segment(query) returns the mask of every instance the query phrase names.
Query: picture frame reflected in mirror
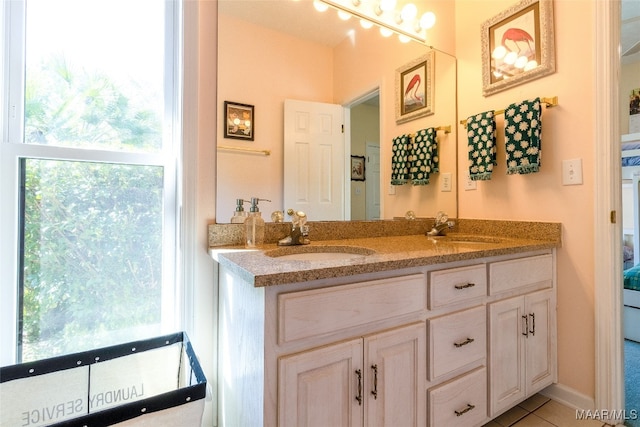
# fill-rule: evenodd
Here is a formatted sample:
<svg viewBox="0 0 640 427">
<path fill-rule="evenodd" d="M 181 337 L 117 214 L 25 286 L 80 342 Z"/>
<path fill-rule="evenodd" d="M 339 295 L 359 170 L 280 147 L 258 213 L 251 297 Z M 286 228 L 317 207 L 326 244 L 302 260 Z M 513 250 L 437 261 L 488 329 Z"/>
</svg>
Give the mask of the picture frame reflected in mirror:
<svg viewBox="0 0 640 427">
<path fill-rule="evenodd" d="M 248 140 L 253 142 L 254 138 L 255 129 L 254 118 L 254 106 L 252 105 L 228 101 L 224 101 L 224 119 L 226 124 L 224 128 L 224 138 Z"/>
<path fill-rule="evenodd" d="M 422 117 L 429 115 L 434 114 L 434 50 L 404 65 L 396 70 L 396 123 L 398 124 L 407 122 Z"/>
</svg>

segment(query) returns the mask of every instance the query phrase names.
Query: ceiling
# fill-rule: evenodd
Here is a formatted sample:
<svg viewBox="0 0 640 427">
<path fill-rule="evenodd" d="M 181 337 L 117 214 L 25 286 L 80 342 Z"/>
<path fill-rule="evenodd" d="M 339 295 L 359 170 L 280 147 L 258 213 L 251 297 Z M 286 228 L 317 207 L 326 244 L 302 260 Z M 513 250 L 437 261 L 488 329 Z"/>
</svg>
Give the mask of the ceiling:
<svg viewBox="0 0 640 427">
<path fill-rule="evenodd" d="M 295 0 L 291 1 L 273 0 L 219 0 L 220 12 L 234 16 L 275 30 L 287 32 L 295 36 L 311 40 L 329 46 L 335 46 L 345 38 L 351 29 L 358 25 L 355 19 L 344 21 L 337 19 L 336 15 L 332 10 L 322 13 L 316 12 L 312 5 L 312 0 Z M 622 11 L 621 18 L 621 52 L 623 64 L 640 61 L 640 0 L 621 0 Z"/>
</svg>

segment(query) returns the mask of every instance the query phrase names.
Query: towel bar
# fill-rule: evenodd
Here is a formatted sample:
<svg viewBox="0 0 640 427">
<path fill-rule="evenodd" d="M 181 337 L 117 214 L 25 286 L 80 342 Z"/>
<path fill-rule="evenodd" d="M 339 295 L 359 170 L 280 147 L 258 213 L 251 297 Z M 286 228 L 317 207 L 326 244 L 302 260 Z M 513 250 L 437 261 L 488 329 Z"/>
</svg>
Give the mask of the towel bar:
<svg viewBox="0 0 640 427">
<path fill-rule="evenodd" d="M 540 98 L 541 102 L 546 105 L 546 108 L 550 108 L 558 105 L 558 98 L 559 97 L 556 96 L 552 97 L 544 97 Z M 505 110 L 501 109 L 502 110 L 496 110 L 494 111 L 494 115 L 498 115 L 503 114 Z M 462 119 L 464 120 L 460 120 L 460 124 L 461 124 L 466 127 L 467 121 L 466 119 Z"/>
</svg>

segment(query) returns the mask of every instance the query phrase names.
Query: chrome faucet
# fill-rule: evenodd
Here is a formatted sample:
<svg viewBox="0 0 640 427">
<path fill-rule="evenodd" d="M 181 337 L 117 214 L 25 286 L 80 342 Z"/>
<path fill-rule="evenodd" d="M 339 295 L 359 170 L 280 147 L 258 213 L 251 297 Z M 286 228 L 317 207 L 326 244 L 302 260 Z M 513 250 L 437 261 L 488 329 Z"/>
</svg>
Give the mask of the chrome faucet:
<svg viewBox="0 0 640 427">
<path fill-rule="evenodd" d="M 307 217 L 305 213 L 301 211 L 295 211 L 292 209 L 288 209 L 287 214 L 292 217 L 292 227 L 290 233 L 290 235 L 278 241 L 278 246 L 306 245 L 310 243 L 310 239 L 308 238 L 309 230 L 309 226 L 306 225 Z"/>
<path fill-rule="evenodd" d="M 446 213 L 439 211 L 436 217 L 435 222 L 431 230 L 426 232 L 426 235 L 431 236 L 440 236 L 444 235 L 446 230 L 451 228 L 455 225 L 455 221 L 449 221 Z"/>
</svg>

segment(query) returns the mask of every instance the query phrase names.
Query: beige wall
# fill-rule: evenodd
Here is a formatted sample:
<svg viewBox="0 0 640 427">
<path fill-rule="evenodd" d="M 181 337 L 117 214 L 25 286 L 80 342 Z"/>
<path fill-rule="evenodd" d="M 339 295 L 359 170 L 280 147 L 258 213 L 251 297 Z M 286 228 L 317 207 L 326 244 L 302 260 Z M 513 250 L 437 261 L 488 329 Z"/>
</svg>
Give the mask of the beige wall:
<svg viewBox="0 0 640 427">
<path fill-rule="evenodd" d="M 501 109 L 513 102 L 538 96 L 558 96 L 560 105 L 543 113 L 542 169 L 538 174 L 505 176 L 503 137 L 498 142 L 498 166 L 491 181 L 480 182 L 476 191 L 461 191 L 459 197 L 459 214 L 465 218 L 553 221 L 562 223 L 563 243 L 558 252 L 558 354 L 560 383 L 590 398 L 595 396 L 594 263 L 594 146 L 594 86 L 593 11 L 593 3 L 587 1 L 555 0 L 556 73 L 485 98 L 482 94 L 480 27 L 483 21 L 498 14 L 514 2 L 489 0 L 456 0 L 456 52 L 459 62 L 459 118 L 490 109 Z M 584 185 L 562 186 L 562 159 L 582 158 Z M 459 138 L 459 153 L 465 153 L 466 142 L 463 135 Z M 459 175 L 468 165 L 462 154 L 459 159 Z M 498 135 L 504 135 L 501 118 L 498 122 Z"/>
</svg>

